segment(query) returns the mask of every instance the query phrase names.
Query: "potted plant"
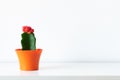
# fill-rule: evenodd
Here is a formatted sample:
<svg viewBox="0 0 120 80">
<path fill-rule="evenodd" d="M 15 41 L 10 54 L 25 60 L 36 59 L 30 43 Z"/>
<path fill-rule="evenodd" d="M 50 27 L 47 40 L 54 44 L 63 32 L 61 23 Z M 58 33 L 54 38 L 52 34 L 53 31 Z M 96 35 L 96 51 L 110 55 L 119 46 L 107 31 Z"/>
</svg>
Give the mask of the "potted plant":
<svg viewBox="0 0 120 80">
<path fill-rule="evenodd" d="M 21 38 L 21 43 L 22 49 L 16 49 L 16 51 L 18 58 L 20 66 L 20 69 L 23 70 L 38 70 L 39 68 L 39 62 L 42 51 L 42 49 L 36 49 L 36 40 L 34 32 L 34 28 L 33 30 L 30 26 L 23 26 L 23 33 L 21 34 L 22 40 Z"/>
</svg>

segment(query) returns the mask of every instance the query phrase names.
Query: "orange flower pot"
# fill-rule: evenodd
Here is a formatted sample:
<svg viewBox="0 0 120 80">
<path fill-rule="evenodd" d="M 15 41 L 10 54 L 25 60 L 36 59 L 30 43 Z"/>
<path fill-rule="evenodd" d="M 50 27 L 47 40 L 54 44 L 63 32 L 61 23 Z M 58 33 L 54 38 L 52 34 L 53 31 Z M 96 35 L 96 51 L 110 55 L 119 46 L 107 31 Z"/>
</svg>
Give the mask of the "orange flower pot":
<svg viewBox="0 0 120 80">
<path fill-rule="evenodd" d="M 16 51 L 18 58 L 20 66 L 20 69 L 23 70 L 38 70 L 39 68 L 39 62 L 42 51 L 42 49 L 30 50 L 26 50 L 16 49 Z"/>
</svg>

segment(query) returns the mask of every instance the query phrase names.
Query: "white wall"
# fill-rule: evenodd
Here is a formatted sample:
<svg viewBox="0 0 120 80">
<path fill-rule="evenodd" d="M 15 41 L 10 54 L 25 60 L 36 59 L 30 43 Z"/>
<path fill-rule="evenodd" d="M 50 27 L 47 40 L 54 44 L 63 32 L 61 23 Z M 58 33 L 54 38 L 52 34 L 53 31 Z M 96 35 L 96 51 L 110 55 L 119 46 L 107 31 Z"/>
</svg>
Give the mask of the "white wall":
<svg viewBox="0 0 120 80">
<path fill-rule="evenodd" d="M 37 40 L 37 46 L 38 48 L 42 48 L 44 50 L 42 56 L 41 61 L 120 61 L 120 4 L 119 6 L 120 2 L 119 0 L 0 0 L 0 37 L 1 35 L 0 42 L 0 61 L 17 61 L 17 57 L 15 51 L 16 48 L 21 48 L 20 40 L 21 40 L 22 27 L 23 25 L 27 25 L 31 26 L 35 29 L 35 33 Z"/>
</svg>

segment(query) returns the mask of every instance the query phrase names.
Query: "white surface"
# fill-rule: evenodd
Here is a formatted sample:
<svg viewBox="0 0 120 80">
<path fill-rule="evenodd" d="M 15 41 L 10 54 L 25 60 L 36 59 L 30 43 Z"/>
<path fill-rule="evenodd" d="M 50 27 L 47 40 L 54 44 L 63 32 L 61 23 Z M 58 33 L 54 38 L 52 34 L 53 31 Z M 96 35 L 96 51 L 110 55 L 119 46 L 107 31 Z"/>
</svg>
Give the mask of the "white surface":
<svg viewBox="0 0 120 80">
<path fill-rule="evenodd" d="M 62 62 L 67 61 L 120 61 L 120 8 L 120 0 L 28 0 L 0 0 L 0 56 L 0 61 L 15 61 L 17 60 L 16 55 L 14 50 L 17 48 L 21 48 L 20 42 L 21 38 L 21 33 L 22 33 L 21 29 L 23 25 L 28 25 L 32 26 L 35 30 L 35 32 L 37 40 L 37 46 L 38 48 L 42 48 L 44 51 L 42 55 L 42 62 L 46 61 L 47 62 L 51 61 L 55 62 L 62 61 Z"/>
<path fill-rule="evenodd" d="M 67 80 L 65 79 L 74 80 L 81 80 L 79 79 L 86 80 L 104 80 L 102 79 L 109 80 L 119 80 L 120 78 L 120 63 L 91 63 L 93 62 L 89 63 L 85 62 L 87 63 L 40 63 L 40 69 L 37 71 L 23 71 L 19 70 L 19 66 L 18 63 L 0 63 L 0 79 L 3 80 L 10 80 L 10 79 L 14 80 L 18 79 L 16 80 L 24 80 L 22 79 L 29 80 L 36 80 L 40 79 L 45 80 Z"/>
<path fill-rule="evenodd" d="M 120 63 L 40 63 L 40 69 L 36 71 L 23 71 L 19 70 L 19 64 L 17 63 L 0 63 L 0 76 L 120 76 Z"/>
</svg>

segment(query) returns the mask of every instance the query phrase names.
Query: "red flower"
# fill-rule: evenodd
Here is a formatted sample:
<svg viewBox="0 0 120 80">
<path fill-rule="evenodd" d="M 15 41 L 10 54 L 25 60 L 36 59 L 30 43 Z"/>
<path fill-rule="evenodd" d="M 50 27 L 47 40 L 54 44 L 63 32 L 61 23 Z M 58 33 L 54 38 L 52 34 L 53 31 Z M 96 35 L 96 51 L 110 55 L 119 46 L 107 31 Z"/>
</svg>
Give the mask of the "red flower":
<svg viewBox="0 0 120 80">
<path fill-rule="evenodd" d="M 34 28 L 33 30 L 30 26 L 23 26 L 23 32 L 29 33 L 33 33 L 34 32 Z"/>
</svg>

